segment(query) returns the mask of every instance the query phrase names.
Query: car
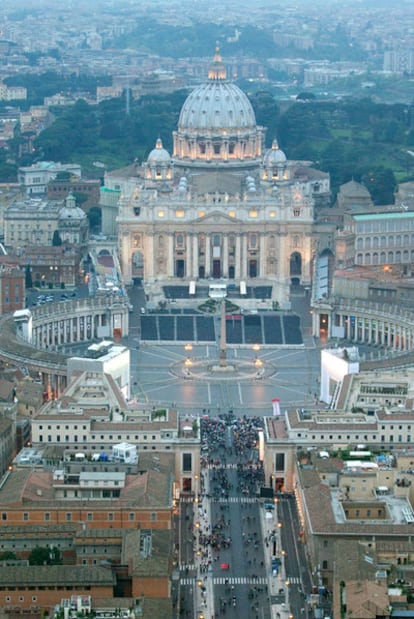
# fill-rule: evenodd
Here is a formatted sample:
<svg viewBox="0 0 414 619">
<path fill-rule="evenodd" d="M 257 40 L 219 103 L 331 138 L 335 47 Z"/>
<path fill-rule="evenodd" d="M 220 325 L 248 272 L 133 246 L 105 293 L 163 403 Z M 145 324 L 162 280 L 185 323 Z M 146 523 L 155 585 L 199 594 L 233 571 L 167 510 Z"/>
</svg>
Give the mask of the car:
<svg viewBox="0 0 414 619">
<path fill-rule="evenodd" d="M 49 294 L 46 298 L 46 302 L 53 302 L 54 300 L 54 296 L 50 295 Z"/>
<path fill-rule="evenodd" d="M 272 566 L 273 569 L 279 567 L 282 563 L 281 559 L 279 557 L 273 556 L 271 560 Z"/>
<path fill-rule="evenodd" d="M 274 510 L 275 508 L 275 506 L 273 502 L 267 501 L 264 504 L 264 508 L 267 510 Z"/>
<path fill-rule="evenodd" d="M 76 291 L 73 291 L 70 296 L 72 297 L 76 297 L 77 295 Z"/>
<path fill-rule="evenodd" d="M 64 300 L 68 299 L 68 295 L 66 293 L 62 293 L 61 295 L 61 299 Z"/>
<path fill-rule="evenodd" d="M 230 567 L 228 563 L 221 563 L 220 568 L 222 569 L 220 570 L 225 570 L 225 571 L 229 570 L 229 566 Z"/>
<path fill-rule="evenodd" d="M 44 301 L 46 300 L 46 296 L 44 295 L 39 295 L 38 294 L 37 301 L 42 302 L 40 301 Z"/>
</svg>

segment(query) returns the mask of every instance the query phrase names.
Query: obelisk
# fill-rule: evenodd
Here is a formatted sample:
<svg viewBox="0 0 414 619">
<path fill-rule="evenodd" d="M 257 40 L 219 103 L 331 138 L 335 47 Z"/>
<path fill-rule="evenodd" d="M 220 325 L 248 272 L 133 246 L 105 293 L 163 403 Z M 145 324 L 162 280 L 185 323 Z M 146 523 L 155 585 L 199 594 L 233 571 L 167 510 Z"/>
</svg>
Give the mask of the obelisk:
<svg viewBox="0 0 414 619">
<path fill-rule="evenodd" d="M 221 319 L 220 342 L 220 348 L 219 361 L 219 365 L 223 368 L 227 366 L 227 362 L 226 339 L 226 325 L 225 302 L 224 297 L 221 302 Z"/>
</svg>

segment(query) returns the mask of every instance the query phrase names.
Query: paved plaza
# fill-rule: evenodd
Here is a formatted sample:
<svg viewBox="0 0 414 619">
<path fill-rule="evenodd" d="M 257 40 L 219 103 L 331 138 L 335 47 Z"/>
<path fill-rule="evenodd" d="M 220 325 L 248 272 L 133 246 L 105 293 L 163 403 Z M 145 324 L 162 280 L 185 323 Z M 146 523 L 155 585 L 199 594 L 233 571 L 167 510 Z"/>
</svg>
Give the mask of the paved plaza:
<svg viewBox="0 0 414 619">
<path fill-rule="evenodd" d="M 222 414 L 232 410 L 236 416 L 245 414 L 268 415 L 272 413 L 271 399 L 279 397 L 281 410 L 295 406 L 309 408 L 315 406 L 319 391 L 320 351 L 310 333 L 309 303 L 302 294 L 292 298 L 292 310 L 300 319 L 303 346 L 262 346 L 227 346 L 227 363 L 235 368 L 234 373 L 217 374 L 206 369 L 219 363 L 219 348 L 217 343 L 187 346 L 182 342 L 141 343 L 141 314 L 135 310 L 132 316 L 128 341 L 131 351 L 131 397 L 141 403 L 159 407 L 175 406 L 189 414 Z M 238 373 L 237 369 L 251 365 L 252 371 Z M 196 371 L 202 364 L 206 371 Z M 256 372 L 257 365 L 262 369 Z"/>
</svg>

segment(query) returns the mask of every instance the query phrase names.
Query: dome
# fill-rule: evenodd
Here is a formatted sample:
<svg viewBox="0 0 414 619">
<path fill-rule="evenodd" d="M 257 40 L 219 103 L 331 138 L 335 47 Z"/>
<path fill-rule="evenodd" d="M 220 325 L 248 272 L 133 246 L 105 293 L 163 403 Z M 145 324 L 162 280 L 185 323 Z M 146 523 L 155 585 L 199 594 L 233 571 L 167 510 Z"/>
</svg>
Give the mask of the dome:
<svg viewBox="0 0 414 619">
<path fill-rule="evenodd" d="M 213 130 L 230 130 L 256 127 L 256 121 L 253 108 L 247 96 L 234 84 L 227 81 L 225 67 L 217 48 L 216 53 L 209 71 L 208 81 L 191 92 L 184 103 L 180 115 L 178 124 L 179 130 L 201 130 L 206 129 Z"/>
<path fill-rule="evenodd" d="M 162 140 L 159 137 L 156 142 L 156 146 L 150 153 L 147 159 L 148 163 L 152 163 L 156 164 L 159 163 L 163 163 L 167 164 L 170 163 L 171 159 L 170 155 L 167 150 L 163 148 Z"/>
<path fill-rule="evenodd" d="M 266 167 L 275 165 L 285 163 L 287 159 L 285 153 L 279 148 L 277 140 L 275 139 L 272 144 L 272 147 L 265 153 L 264 158 L 264 164 Z"/>
<path fill-rule="evenodd" d="M 73 194 L 69 193 L 65 200 L 65 205 L 60 209 L 59 214 L 59 220 L 68 220 L 77 221 L 82 220 L 87 218 L 86 214 L 81 208 L 76 206 L 76 200 Z"/>
</svg>

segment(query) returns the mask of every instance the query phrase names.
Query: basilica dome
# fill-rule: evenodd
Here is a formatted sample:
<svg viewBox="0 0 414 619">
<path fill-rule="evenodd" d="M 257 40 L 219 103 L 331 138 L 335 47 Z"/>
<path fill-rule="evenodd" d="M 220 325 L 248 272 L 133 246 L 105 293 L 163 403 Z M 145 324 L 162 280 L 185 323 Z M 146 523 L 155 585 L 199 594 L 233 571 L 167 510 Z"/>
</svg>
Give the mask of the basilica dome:
<svg viewBox="0 0 414 619">
<path fill-rule="evenodd" d="M 227 81 L 225 67 L 217 48 L 216 53 L 209 70 L 208 81 L 191 92 L 184 104 L 181 111 L 178 124 L 179 130 L 186 130 L 194 131 L 207 129 L 212 130 L 228 130 L 252 128 L 256 126 L 255 114 L 248 98 L 236 85 Z"/>
<path fill-rule="evenodd" d="M 227 80 L 225 67 L 217 47 L 213 61 L 210 66 L 206 83 L 194 89 L 186 99 L 180 113 L 177 130 L 173 134 L 173 158 L 175 169 L 181 174 L 186 175 L 188 167 L 207 170 L 213 162 L 216 169 L 235 167 L 253 172 L 260 165 L 265 129 L 257 126 L 254 110 L 248 98 L 239 87 Z"/>
</svg>

